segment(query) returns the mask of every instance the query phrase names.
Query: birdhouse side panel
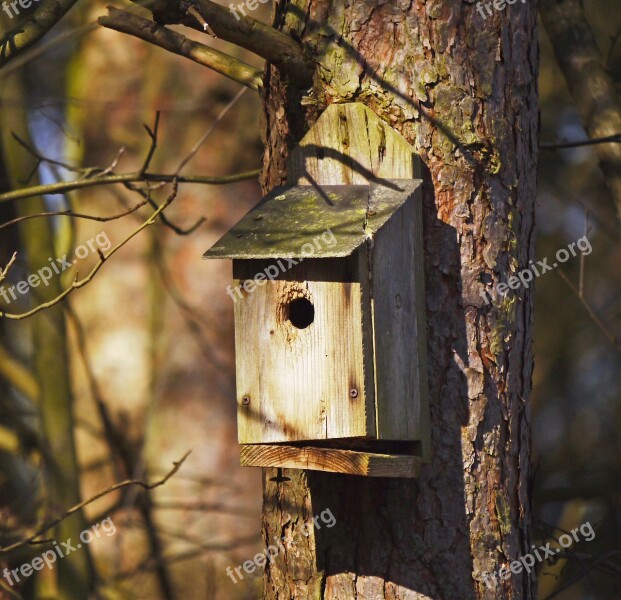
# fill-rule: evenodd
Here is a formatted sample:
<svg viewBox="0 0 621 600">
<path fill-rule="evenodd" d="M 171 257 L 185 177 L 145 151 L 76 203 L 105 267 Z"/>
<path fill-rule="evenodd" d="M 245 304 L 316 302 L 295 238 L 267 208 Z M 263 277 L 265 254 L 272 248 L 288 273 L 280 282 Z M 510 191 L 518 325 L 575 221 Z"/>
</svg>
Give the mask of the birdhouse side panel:
<svg viewBox="0 0 621 600">
<path fill-rule="evenodd" d="M 377 234 L 371 252 L 371 277 L 373 289 L 376 382 L 377 388 L 378 438 L 386 440 L 423 440 L 428 434 L 427 376 L 426 355 L 426 322 L 423 269 L 421 193 L 417 190 L 410 199 L 397 211 Z"/>
</svg>

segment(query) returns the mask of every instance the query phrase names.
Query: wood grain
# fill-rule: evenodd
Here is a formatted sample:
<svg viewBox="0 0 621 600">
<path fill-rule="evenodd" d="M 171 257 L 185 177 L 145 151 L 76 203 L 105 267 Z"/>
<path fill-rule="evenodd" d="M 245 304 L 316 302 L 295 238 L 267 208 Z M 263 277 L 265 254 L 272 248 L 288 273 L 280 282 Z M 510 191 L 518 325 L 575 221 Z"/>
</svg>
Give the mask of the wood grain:
<svg viewBox="0 0 621 600">
<path fill-rule="evenodd" d="M 367 390 L 364 379 L 361 300 L 361 285 L 355 282 L 297 281 L 275 280 L 245 295 L 235 303 L 238 416 L 238 437 L 240 444 L 251 443 L 373 436 L 375 431 L 375 415 L 366 411 L 374 406 L 373 389 Z M 296 298 L 306 298 L 312 303 L 315 310 L 313 323 L 304 329 L 297 329 L 288 318 L 288 304 Z"/>
<path fill-rule="evenodd" d="M 404 138 L 362 103 L 347 103 L 329 105 L 316 123 L 303 138 L 298 146 L 292 150 L 289 161 L 288 178 L 289 183 L 307 184 L 316 183 L 321 185 L 356 184 L 365 184 L 378 178 L 411 179 L 420 173 L 417 157 L 413 153 L 413 148 Z"/>
<path fill-rule="evenodd" d="M 319 448 L 310 446 L 298 447 L 283 445 L 254 445 L 242 445 L 240 463 L 243 466 L 277 467 L 315 470 L 373 477 L 393 477 L 414 478 L 418 477 L 422 461 L 420 457 L 414 456 L 380 454 L 328 448 Z"/>
<path fill-rule="evenodd" d="M 370 280 L 372 284 L 374 367 L 376 386 L 377 438 L 389 440 L 421 440 L 425 458 L 428 458 L 429 440 L 426 345 L 426 320 L 424 286 L 424 269 L 422 239 L 422 199 L 419 185 L 411 181 L 411 196 L 381 229 L 373 233 L 373 243 L 369 243 Z M 369 212 L 385 204 L 384 196 L 393 193 L 383 186 L 372 186 L 369 203 Z"/>
</svg>

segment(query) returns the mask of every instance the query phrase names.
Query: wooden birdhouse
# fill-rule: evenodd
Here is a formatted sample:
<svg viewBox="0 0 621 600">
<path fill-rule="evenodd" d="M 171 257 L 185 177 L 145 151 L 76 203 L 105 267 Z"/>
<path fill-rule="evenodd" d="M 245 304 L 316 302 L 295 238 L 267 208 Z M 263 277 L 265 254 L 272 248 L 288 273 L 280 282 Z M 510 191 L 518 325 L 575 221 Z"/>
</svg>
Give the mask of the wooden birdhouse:
<svg viewBox="0 0 621 600">
<path fill-rule="evenodd" d="M 204 255 L 208 258 L 233 259 L 233 283 L 227 291 L 234 302 L 238 433 L 243 465 L 315 469 L 365 475 L 416 477 L 421 460 L 428 457 L 429 439 L 426 367 L 426 336 L 420 180 L 409 178 L 387 179 L 373 176 L 373 165 L 358 165 L 372 180 L 345 185 L 320 182 L 307 171 L 308 147 L 315 140 L 307 136 L 293 157 L 305 165 L 295 184 L 271 192 Z M 373 118 L 393 136 L 399 136 L 362 105 L 340 105 L 333 110 L 343 133 L 342 119 Z M 338 160 L 338 155 L 324 145 L 322 160 Z M 303 180 L 303 175 L 312 176 L 313 185 Z M 407 146 L 411 170 L 411 148 Z"/>
</svg>

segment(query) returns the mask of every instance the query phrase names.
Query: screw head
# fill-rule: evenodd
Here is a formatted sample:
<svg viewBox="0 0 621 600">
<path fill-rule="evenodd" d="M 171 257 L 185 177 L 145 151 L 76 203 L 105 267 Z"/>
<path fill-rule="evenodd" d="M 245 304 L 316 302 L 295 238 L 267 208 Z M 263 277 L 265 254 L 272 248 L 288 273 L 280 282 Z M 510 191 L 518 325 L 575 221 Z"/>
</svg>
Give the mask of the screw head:
<svg viewBox="0 0 621 600">
<path fill-rule="evenodd" d="M 350 397 L 352 398 L 356 398 L 358 395 L 358 390 L 354 388 L 353 387 L 350 391 Z"/>
<path fill-rule="evenodd" d="M 250 397 L 248 395 L 244 395 L 242 399 L 242 403 L 245 405 L 248 405 L 250 402 Z"/>
</svg>

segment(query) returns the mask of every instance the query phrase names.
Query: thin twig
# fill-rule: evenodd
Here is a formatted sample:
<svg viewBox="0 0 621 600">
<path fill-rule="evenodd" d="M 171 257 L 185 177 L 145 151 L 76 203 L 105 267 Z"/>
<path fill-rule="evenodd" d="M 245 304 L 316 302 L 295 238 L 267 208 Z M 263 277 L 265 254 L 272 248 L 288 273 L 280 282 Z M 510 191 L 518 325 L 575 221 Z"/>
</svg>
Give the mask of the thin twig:
<svg viewBox="0 0 621 600">
<path fill-rule="evenodd" d="M 179 461 L 173 462 L 173 468 L 168 472 L 164 478 L 152 484 L 146 482 L 138 479 L 126 480 L 115 484 L 99 492 L 86 500 L 74 505 L 68 509 L 61 515 L 49 521 L 44 525 L 39 527 L 36 532 L 17 542 L 5 547 L 0 547 L 0 554 L 5 554 L 32 543 L 45 532 L 51 529 L 71 515 L 97 500 L 111 493 L 128 486 L 135 485 L 147 490 L 152 490 L 165 484 L 178 471 L 189 455 L 192 451 L 188 451 Z"/>
<path fill-rule="evenodd" d="M 16 260 L 17 258 L 17 252 L 14 252 L 11 258 L 4 268 L 5 269 L 0 269 L 0 282 L 1 282 L 5 279 Z"/>
<path fill-rule="evenodd" d="M 106 175 L 112 173 L 117 166 L 125 150 L 125 148 L 121 147 L 118 152 L 117 155 L 109 166 L 101 172 L 101 175 Z"/>
<path fill-rule="evenodd" d="M 613 135 L 585 140 L 572 142 L 563 142 L 540 144 L 538 148 L 549 150 L 553 150 L 595 145 L 609 143 L 621 143 L 621 133 Z"/>
<path fill-rule="evenodd" d="M 569 286 L 576 295 L 579 300 L 584 307 L 591 318 L 605 336 L 609 339 L 619 352 L 621 352 L 621 342 L 610 332 L 608 327 L 601 320 L 585 300 L 585 299 L 580 296 L 580 292 L 560 268 L 557 272 L 561 277 Z"/>
<path fill-rule="evenodd" d="M 193 147 L 190 152 L 180 163 L 175 172 L 176 175 L 179 175 L 183 169 L 196 154 L 202 145 L 213 132 L 226 115 L 234 106 L 244 94 L 246 92 L 246 88 L 242 88 L 234 97 L 223 109 L 213 123 Z"/>
<path fill-rule="evenodd" d="M 149 150 L 142 167 L 139 172 L 142 176 L 145 174 L 150 164 L 152 158 L 157 147 L 158 132 L 160 116 L 160 111 L 157 111 L 156 113 L 154 125 L 152 130 L 144 123 L 143 126 L 147 132 L 151 140 L 151 142 Z"/>
<path fill-rule="evenodd" d="M 186 229 L 174 224 L 164 213 L 160 214 L 160 219 L 163 225 L 173 231 L 178 235 L 183 236 L 189 235 L 195 231 L 202 223 L 206 221 L 205 217 L 198 218 L 196 222 L 188 228 Z M 143 197 L 147 203 L 154 208 L 157 208 L 157 204 L 150 198 L 150 193 L 153 188 L 147 182 L 147 190 L 146 192 L 138 187 L 130 183 L 123 184 L 124 186 L 128 190 L 136 193 Z"/>
<path fill-rule="evenodd" d="M 195 18 L 198 23 L 203 27 L 203 31 L 207 33 L 213 37 L 217 38 L 217 35 L 213 31 L 198 9 L 194 6 L 190 6 L 187 10 L 187 14 Z"/>
<path fill-rule="evenodd" d="M 13 313 L 8 313 L 0 311 L 0 317 L 16 320 L 24 319 L 35 314 L 60 302 L 74 290 L 82 287 L 91 281 L 106 261 L 121 248 L 144 229 L 154 223 L 157 218 L 172 202 L 175 198 L 177 193 L 177 184 L 175 180 L 171 194 L 153 214 L 134 231 L 104 255 L 99 249 L 99 260 L 88 275 L 79 281 L 77 274 L 71 285 L 53 299 L 47 302 L 40 304 L 34 308 L 26 312 L 17 314 Z"/>
<path fill-rule="evenodd" d="M 157 182 L 172 183 L 175 179 L 180 183 L 189 183 L 219 185 L 223 185 L 255 178 L 259 175 L 260 169 L 253 170 L 232 175 L 215 177 L 211 176 L 176 176 L 172 174 L 164 174 L 146 173 L 141 176 L 139 172 L 110 175 L 85 179 L 34 186 L 0 194 L 0 203 L 23 199 L 45 194 L 49 195 L 60 194 L 79 189 L 104 185 L 144 182 Z"/>
<path fill-rule="evenodd" d="M 11 130 L 11 135 L 16 142 L 21 146 L 38 161 L 34 169 L 35 172 L 41 162 L 45 162 L 51 165 L 55 165 L 63 168 L 71 172 L 82 173 L 88 170 L 82 168 L 78 168 L 59 160 L 46 157 L 40 154 L 37 149 L 22 138 L 15 132 Z M 26 181 L 29 181 L 32 175 L 26 178 Z"/>
<path fill-rule="evenodd" d="M 32 214 L 16 218 L 0 225 L 0 229 L 2 229 L 18 223 L 25 220 L 42 217 L 65 216 L 72 218 L 76 218 L 96 221 L 101 222 L 106 222 L 119 219 L 133 213 L 148 203 L 146 199 L 122 213 L 115 215 L 104 217 L 79 213 L 75 213 L 70 209 L 65 211 L 45 212 Z"/>
</svg>

